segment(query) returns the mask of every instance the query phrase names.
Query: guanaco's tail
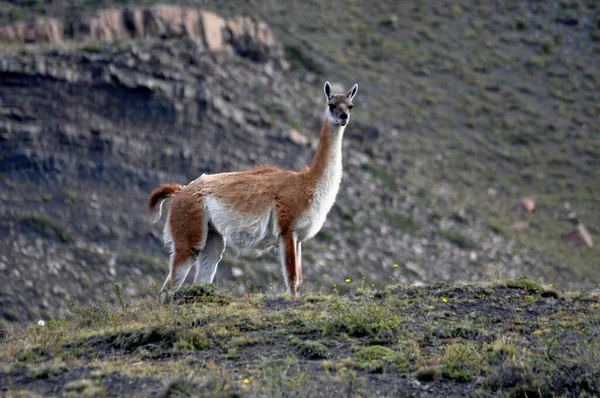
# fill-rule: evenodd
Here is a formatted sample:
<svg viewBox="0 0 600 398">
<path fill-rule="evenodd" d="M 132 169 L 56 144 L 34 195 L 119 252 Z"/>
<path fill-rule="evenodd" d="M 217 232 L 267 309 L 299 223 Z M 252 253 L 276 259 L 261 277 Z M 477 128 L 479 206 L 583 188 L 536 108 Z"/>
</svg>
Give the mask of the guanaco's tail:
<svg viewBox="0 0 600 398">
<path fill-rule="evenodd" d="M 165 200 L 172 196 L 183 188 L 178 184 L 167 184 L 159 187 L 152 192 L 148 200 L 147 204 L 150 215 L 151 213 L 152 221 L 154 222 L 158 221 L 162 215 L 162 206 Z M 158 205 L 158 211 L 155 210 Z"/>
</svg>

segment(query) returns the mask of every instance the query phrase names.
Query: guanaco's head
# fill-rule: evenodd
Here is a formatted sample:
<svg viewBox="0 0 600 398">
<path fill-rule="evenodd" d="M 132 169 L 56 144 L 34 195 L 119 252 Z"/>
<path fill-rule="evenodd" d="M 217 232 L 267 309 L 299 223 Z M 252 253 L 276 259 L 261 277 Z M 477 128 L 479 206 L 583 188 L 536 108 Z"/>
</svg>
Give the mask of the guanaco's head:
<svg viewBox="0 0 600 398">
<path fill-rule="evenodd" d="M 327 101 L 327 110 L 326 112 L 329 123 L 341 126 L 346 126 L 349 122 L 351 110 L 353 106 L 352 101 L 356 94 L 359 86 L 356 83 L 347 94 L 333 94 L 331 86 L 329 82 L 325 82 L 324 91 Z"/>
</svg>

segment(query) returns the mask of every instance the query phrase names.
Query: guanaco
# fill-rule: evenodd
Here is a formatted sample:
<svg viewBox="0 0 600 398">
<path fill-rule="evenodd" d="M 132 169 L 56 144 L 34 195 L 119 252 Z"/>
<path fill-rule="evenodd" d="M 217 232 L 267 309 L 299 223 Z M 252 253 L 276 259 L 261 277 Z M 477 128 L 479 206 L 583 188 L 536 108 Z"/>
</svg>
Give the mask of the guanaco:
<svg viewBox="0 0 600 398">
<path fill-rule="evenodd" d="M 327 105 L 318 144 L 311 166 L 301 171 L 292 171 L 269 167 L 262 167 L 247 171 L 212 174 L 204 174 L 187 185 L 171 184 L 163 185 L 153 191 L 146 204 L 155 221 L 161 217 L 164 201 L 170 199 L 168 218 L 164 228 L 163 239 L 171 254 L 170 269 L 161 291 L 161 295 L 178 290 L 184 282 L 192 266 L 196 267 L 194 283 L 212 283 L 227 243 L 242 252 L 249 250 L 268 248 L 279 244 L 283 273 L 287 289 L 285 294 L 295 296 L 302 285 L 301 242 L 314 237 L 322 227 L 337 195 L 342 176 L 342 140 L 344 131 L 349 122 L 353 99 L 359 89 L 356 83 L 347 94 L 333 94 L 330 82 L 325 82 L 324 89 Z"/>
</svg>

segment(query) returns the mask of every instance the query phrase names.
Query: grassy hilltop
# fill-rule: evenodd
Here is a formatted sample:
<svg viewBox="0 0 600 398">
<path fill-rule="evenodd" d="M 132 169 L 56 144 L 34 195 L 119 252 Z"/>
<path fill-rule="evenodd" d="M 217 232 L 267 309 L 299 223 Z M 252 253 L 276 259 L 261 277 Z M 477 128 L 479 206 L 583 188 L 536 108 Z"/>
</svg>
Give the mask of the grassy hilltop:
<svg viewBox="0 0 600 398">
<path fill-rule="evenodd" d="M 35 325 L 14 327 L 4 338 L 0 350 L 0 390 L 9 397 L 38 396 L 155 396 L 170 397 L 193 396 L 220 397 L 248 396 L 283 397 L 306 396 L 494 396 L 528 397 L 555 396 L 595 396 L 600 394 L 600 300 L 598 295 L 559 292 L 524 278 L 485 285 L 441 284 L 420 287 L 392 286 L 382 290 L 354 287 L 345 294 L 338 294 L 335 285 L 328 294 L 307 294 L 298 299 L 258 294 L 235 298 L 208 285 L 194 285 L 184 288 L 171 304 L 159 305 L 154 300 L 131 303 L 124 302 L 118 291 L 105 301 L 74 309 L 76 315 L 72 321 L 49 321 L 43 326 Z"/>
</svg>

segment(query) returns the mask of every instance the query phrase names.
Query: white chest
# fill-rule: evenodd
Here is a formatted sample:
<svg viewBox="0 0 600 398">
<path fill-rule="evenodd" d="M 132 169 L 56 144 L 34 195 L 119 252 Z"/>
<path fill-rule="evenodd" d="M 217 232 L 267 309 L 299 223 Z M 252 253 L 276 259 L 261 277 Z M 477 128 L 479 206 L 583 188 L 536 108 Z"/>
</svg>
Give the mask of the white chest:
<svg viewBox="0 0 600 398">
<path fill-rule="evenodd" d="M 323 175 L 317 182 L 312 202 L 306 211 L 301 214 L 296 223 L 295 230 L 300 241 L 309 239 L 316 235 L 322 227 L 330 210 L 334 203 L 340 186 L 342 175 L 341 147 L 339 151 L 335 151 L 331 156 L 330 162 Z"/>
</svg>

